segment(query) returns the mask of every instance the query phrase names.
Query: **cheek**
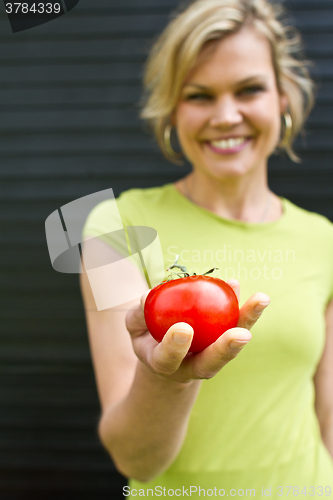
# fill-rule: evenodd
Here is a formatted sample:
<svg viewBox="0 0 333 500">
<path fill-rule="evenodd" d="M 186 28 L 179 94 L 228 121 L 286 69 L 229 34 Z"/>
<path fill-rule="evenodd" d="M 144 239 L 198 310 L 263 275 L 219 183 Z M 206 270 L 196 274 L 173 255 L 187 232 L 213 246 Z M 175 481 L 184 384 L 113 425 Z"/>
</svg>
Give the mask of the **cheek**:
<svg viewBox="0 0 333 500">
<path fill-rule="evenodd" d="M 278 106 L 270 102 L 265 105 L 261 106 L 260 109 L 253 110 L 252 118 L 254 123 L 261 132 L 261 133 L 267 137 L 267 138 L 271 136 L 272 140 L 278 139 L 280 131 L 281 123 L 280 113 Z"/>
<path fill-rule="evenodd" d="M 186 102 L 179 104 L 177 111 L 176 118 L 176 124 L 178 136 L 186 141 L 186 137 L 197 134 L 204 126 L 207 120 L 208 116 L 207 110 L 190 104 Z"/>
</svg>

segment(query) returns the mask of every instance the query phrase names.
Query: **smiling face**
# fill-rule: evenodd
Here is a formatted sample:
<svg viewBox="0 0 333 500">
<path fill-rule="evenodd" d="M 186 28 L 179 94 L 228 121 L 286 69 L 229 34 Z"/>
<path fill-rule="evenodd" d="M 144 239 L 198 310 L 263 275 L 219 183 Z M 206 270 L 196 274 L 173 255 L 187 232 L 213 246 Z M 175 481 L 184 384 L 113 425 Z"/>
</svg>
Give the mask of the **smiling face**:
<svg viewBox="0 0 333 500">
<path fill-rule="evenodd" d="M 279 141 L 280 133 L 281 114 L 286 110 L 287 99 L 278 92 L 269 41 L 252 27 L 246 27 L 203 50 L 196 65 L 185 80 L 179 101 L 172 117 L 172 123 L 176 126 L 178 136 L 183 152 L 193 167 L 210 176 L 221 179 L 225 177 L 238 176 L 266 167 L 267 159 L 274 150 Z"/>
</svg>

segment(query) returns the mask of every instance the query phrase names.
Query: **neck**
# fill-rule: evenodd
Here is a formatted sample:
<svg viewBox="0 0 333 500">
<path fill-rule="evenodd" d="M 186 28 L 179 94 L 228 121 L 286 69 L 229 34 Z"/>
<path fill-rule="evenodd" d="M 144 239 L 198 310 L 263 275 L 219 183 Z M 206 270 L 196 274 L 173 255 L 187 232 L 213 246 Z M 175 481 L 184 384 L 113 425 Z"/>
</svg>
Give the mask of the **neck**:
<svg viewBox="0 0 333 500">
<path fill-rule="evenodd" d="M 200 175 L 200 172 L 193 172 L 177 183 L 181 191 L 190 201 L 211 211 L 224 218 L 249 222 L 264 222 L 277 219 L 281 216 L 282 209 L 280 200 L 269 190 L 266 177 L 254 179 L 232 179 L 217 182 L 216 179 Z"/>
</svg>

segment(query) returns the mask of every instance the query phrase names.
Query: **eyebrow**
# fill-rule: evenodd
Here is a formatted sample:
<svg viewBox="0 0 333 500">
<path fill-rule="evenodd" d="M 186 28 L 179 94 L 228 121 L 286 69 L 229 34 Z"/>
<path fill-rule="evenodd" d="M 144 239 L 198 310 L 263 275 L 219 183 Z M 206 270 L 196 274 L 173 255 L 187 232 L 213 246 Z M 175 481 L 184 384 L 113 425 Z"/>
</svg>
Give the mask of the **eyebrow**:
<svg viewBox="0 0 333 500">
<path fill-rule="evenodd" d="M 254 80 L 263 79 L 264 79 L 264 75 L 257 74 L 259 75 L 254 75 L 246 78 L 236 83 L 236 86 L 245 84 Z M 184 85 L 184 88 L 188 86 L 192 86 L 205 90 L 209 90 L 209 87 L 207 87 L 203 85 L 193 83 L 189 83 Z"/>
</svg>

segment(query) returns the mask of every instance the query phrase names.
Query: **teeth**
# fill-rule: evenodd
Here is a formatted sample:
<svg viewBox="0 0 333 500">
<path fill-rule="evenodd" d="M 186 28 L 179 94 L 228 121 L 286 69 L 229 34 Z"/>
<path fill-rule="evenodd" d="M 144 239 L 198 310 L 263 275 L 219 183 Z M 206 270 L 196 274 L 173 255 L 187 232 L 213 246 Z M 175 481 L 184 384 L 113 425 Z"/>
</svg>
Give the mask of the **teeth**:
<svg viewBox="0 0 333 500">
<path fill-rule="evenodd" d="M 246 139 L 245 137 L 242 138 L 232 139 L 217 141 L 211 141 L 211 143 L 212 145 L 221 149 L 231 149 L 243 143 Z"/>
</svg>

